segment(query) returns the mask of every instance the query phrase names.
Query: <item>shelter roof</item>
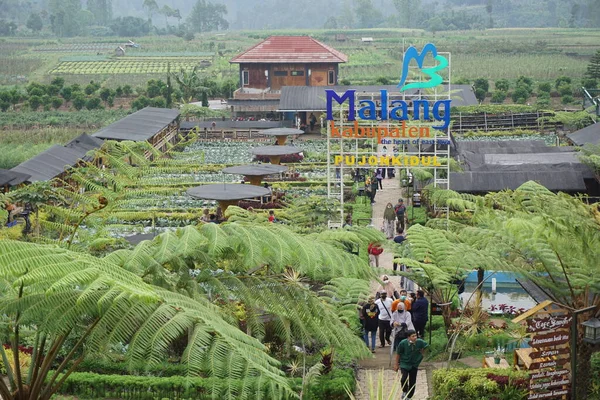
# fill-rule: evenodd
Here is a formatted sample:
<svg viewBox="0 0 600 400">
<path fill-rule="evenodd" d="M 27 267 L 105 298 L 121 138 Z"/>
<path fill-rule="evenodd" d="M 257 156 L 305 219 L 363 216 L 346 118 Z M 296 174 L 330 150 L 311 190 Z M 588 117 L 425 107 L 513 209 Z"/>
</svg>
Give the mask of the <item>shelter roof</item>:
<svg viewBox="0 0 600 400">
<path fill-rule="evenodd" d="M 92 135 L 94 137 L 107 140 L 127 140 L 139 142 L 148 140 L 161 131 L 175 120 L 177 119 L 180 113 L 179 110 L 162 108 L 146 107 L 100 130 Z"/>
<path fill-rule="evenodd" d="M 274 62 L 279 63 L 344 63 L 348 61 L 348 57 L 344 54 L 324 44 L 309 36 L 272 36 L 257 44 L 230 60 L 230 63 L 270 63 Z"/>
<path fill-rule="evenodd" d="M 261 134 L 265 135 L 274 136 L 280 136 L 297 135 L 301 135 L 305 133 L 303 130 L 292 128 L 270 128 L 272 129 L 268 129 L 261 131 Z"/>
<path fill-rule="evenodd" d="M 27 181 L 31 175 L 18 172 L 4 169 L 0 169 L 0 186 L 6 186 L 4 185 L 12 186 L 16 186 Z"/>
<path fill-rule="evenodd" d="M 600 144 L 600 121 L 594 124 L 572 133 L 566 136 L 576 145 L 582 146 L 586 144 Z"/>
<path fill-rule="evenodd" d="M 11 171 L 30 175 L 29 182 L 44 181 L 48 181 L 64 172 L 68 168 L 76 165 L 86 155 L 87 150 L 80 148 L 67 148 L 59 145 L 55 145 L 43 152 L 11 169 Z"/>
<path fill-rule="evenodd" d="M 450 189 L 459 192 L 494 192 L 508 189 L 515 190 L 524 183 L 531 180 L 539 183 L 550 190 L 555 191 L 585 192 L 587 188 L 582 175 L 580 171 L 567 170 L 549 171 L 522 170 L 520 171 L 471 171 L 459 173 L 450 172 Z"/>
<path fill-rule="evenodd" d="M 215 122 L 215 129 L 243 129 L 241 130 L 250 129 L 266 129 L 283 127 L 285 121 L 232 121 L 228 120 L 224 121 L 216 120 L 218 121 L 182 121 L 180 124 L 180 130 L 190 130 L 196 127 L 203 130 L 205 128 L 212 129 L 212 123 Z M 286 121 L 290 123 L 292 121 Z"/>
<path fill-rule="evenodd" d="M 251 176 L 264 176 L 268 175 L 281 173 L 287 171 L 289 167 L 280 165 L 268 164 L 247 164 L 249 165 L 244 165 L 228 167 L 221 171 L 225 173 L 236 174 Z"/>
<path fill-rule="evenodd" d="M 199 186 L 188 189 L 186 193 L 193 198 L 222 201 L 233 200 L 239 200 L 267 195 L 270 193 L 269 189 L 259 186 L 244 184 L 233 184 L 212 184 Z"/>
<path fill-rule="evenodd" d="M 379 95 L 381 89 L 386 89 L 390 95 L 397 95 L 399 100 L 404 97 L 408 100 L 412 100 L 414 96 L 419 96 L 419 90 L 406 90 L 400 94 L 396 85 L 386 85 L 382 86 L 285 86 L 281 88 L 281 95 L 279 107 L 279 111 L 326 111 L 326 100 L 325 89 L 333 90 L 337 93 L 341 94 L 348 90 L 355 89 L 358 96 L 363 95 L 370 98 L 372 94 Z M 470 85 L 451 85 L 451 92 L 452 106 L 476 105 L 478 102 Z M 440 93 L 447 94 L 447 85 L 443 85 L 440 91 L 439 99 L 445 98 Z"/>
<path fill-rule="evenodd" d="M 300 148 L 295 146 L 275 145 L 270 146 L 264 146 L 252 148 L 252 154 L 262 156 L 280 156 L 292 154 L 298 154 L 304 151 Z"/>
<path fill-rule="evenodd" d="M 98 148 L 102 147 L 104 141 L 102 140 L 83 133 L 66 144 L 64 147 L 71 148 L 78 148 L 86 150 L 84 151 L 89 151 Z"/>
</svg>

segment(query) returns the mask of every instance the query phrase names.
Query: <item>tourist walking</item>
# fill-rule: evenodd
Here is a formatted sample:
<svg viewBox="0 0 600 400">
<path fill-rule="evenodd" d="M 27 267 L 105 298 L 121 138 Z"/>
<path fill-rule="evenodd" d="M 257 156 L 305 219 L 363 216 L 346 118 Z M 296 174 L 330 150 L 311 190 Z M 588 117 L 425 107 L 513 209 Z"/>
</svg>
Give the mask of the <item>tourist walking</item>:
<svg viewBox="0 0 600 400">
<path fill-rule="evenodd" d="M 371 295 L 368 299 L 368 303 L 362 307 L 362 313 L 363 325 L 364 329 L 363 338 L 366 344 L 371 350 L 371 351 L 375 353 L 376 335 L 379 324 L 379 309 L 375 302 L 375 296 Z M 370 343 L 368 338 L 370 332 L 371 338 Z"/>
<path fill-rule="evenodd" d="M 423 290 L 417 290 L 416 295 L 416 299 L 411 306 L 413 321 L 414 326 L 417 333 L 420 338 L 424 338 L 424 333 L 428 318 L 428 311 L 429 305 L 428 301 L 425 297 Z"/>
<path fill-rule="evenodd" d="M 387 275 L 383 275 L 381 279 L 382 279 L 382 283 L 379 287 L 377 291 L 377 297 L 379 297 L 379 295 L 382 291 L 386 291 L 388 298 L 392 299 L 399 298 L 399 294 L 391 281 Z"/>
<path fill-rule="evenodd" d="M 379 310 L 379 332 L 380 346 L 381 348 L 385 347 L 385 344 L 392 345 L 390 338 L 392 329 L 391 328 L 391 323 L 392 313 L 391 311 L 392 299 L 388 298 L 387 291 L 383 290 L 380 293 L 380 298 L 375 301 L 375 303 Z"/>
<path fill-rule="evenodd" d="M 398 222 L 397 221 L 397 226 L 396 228 L 398 233 L 404 232 L 405 228 L 405 216 L 406 206 L 405 206 L 402 198 L 400 198 L 394 208 Z"/>
<path fill-rule="evenodd" d="M 395 225 L 396 219 L 396 214 L 393 207 L 392 203 L 388 203 L 384 211 L 383 219 L 383 223 L 384 231 L 388 239 L 392 239 L 394 236 Z"/>
<path fill-rule="evenodd" d="M 415 392 L 418 368 L 423 359 L 424 351 L 428 346 L 427 342 L 417 338 L 417 333 L 413 330 L 407 331 L 407 339 L 402 340 L 398 345 L 396 349 L 396 357 L 394 365 L 394 370 L 398 372 L 399 368 L 401 372 L 401 386 L 403 393 L 402 399 L 412 399 Z"/>
<path fill-rule="evenodd" d="M 383 252 L 383 248 L 382 248 L 380 243 L 378 242 L 374 242 L 368 245 L 368 252 L 371 266 L 379 267 L 379 255 Z"/>
<path fill-rule="evenodd" d="M 412 322 L 411 313 L 405 309 L 405 304 L 401 301 L 398 302 L 392 304 L 392 310 L 393 310 L 391 322 L 392 330 L 393 343 L 393 347 L 394 351 L 398 348 L 397 347 L 401 340 L 407 339 L 407 332 L 411 330 L 414 331 L 414 326 Z"/>
<path fill-rule="evenodd" d="M 378 184 L 378 188 L 381 189 L 383 189 L 382 183 L 383 175 L 383 168 L 377 168 L 376 171 L 375 176 Z"/>
</svg>

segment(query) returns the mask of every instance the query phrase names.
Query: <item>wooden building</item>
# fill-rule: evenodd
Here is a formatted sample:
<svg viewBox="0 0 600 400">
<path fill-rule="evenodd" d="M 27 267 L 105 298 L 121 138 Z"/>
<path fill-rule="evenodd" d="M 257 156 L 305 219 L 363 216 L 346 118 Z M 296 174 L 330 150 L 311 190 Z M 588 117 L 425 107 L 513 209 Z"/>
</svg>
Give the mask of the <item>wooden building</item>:
<svg viewBox="0 0 600 400">
<path fill-rule="evenodd" d="M 281 88 L 285 86 L 336 86 L 338 81 L 339 64 L 347 62 L 349 58 L 344 54 L 308 36 L 271 36 L 230 60 L 231 64 L 239 64 L 240 88 L 234 92 L 233 98 L 238 101 L 238 109 L 233 111 L 242 112 L 246 111 L 241 103 L 248 101 L 248 113 L 254 105 L 254 101 L 261 100 L 263 106 L 265 101 L 271 101 L 270 111 L 277 111 L 281 94 Z"/>
<path fill-rule="evenodd" d="M 155 148 L 161 151 L 165 151 L 169 148 L 167 143 L 176 144 L 178 139 L 179 120 L 180 110 L 162 108 L 146 107 L 108 126 L 91 135 L 96 138 L 105 140 L 128 141 L 140 142 L 141 141 L 147 141 Z"/>
</svg>

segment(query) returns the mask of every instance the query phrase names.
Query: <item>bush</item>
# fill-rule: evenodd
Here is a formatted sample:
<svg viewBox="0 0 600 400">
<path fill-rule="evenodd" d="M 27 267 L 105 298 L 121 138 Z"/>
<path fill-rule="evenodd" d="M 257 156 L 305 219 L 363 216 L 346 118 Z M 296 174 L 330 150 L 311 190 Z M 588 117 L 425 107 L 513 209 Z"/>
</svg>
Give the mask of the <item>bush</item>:
<svg viewBox="0 0 600 400">
<path fill-rule="evenodd" d="M 476 88 L 475 92 L 475 96 L 479 102 L 483 102 L 485 99 L 487 93 L 484 89 L 480 88 Z"/>
<path fill-rule="evenodd" d="M 86 101 L 85 105 L 88 110 L 102 109 L 102 102 L 100 98 L 96 97 L 91 97 Z"/>
<path fill-rule="evenodd" d="M 573 94 L 572 88 L 570 84 L 565 83 L 558 86 L 557 90 L 561 97 L 569 95 L 569 96 Z"/>
<path fill-rule="evenodd" d="M 186 398 L 234 398 L 244 388 L 254 393 L 263 392 L 259 397 L 266 398 L 268 387 L 257 387 L 262 381 L 250 378 L 237 380 L 235 379 L 227 380 L 215 378 L 195 378 L 182 376 L 162 377 L 133 376 L 121 375 L 105 375 L 90 373 L 72 373 L 58 390 L 61 394 L 91 398 L 103 398 L 152 399 L 159 398 L 177 399 Z"/>
<path fill-rule="evenodd" d="M 555 84 L 556 89 L 559 89 L 559 87 L 565 84 L 569 86 L 571 86 L 572 81 L 570 77 L 564 76 L 560 76 L 560 77 L 556 79 Z"/>
<path fill-rule="evenodd" d="M 495 89 L 498 90 L 506 92 L 508 92 L 510 85 L 509 81 L 506 79 L 501 79 L 495 82 Z"/>
<path fill-rule="evenodd" d="M 561 103 L 564 104 L 569 104 L 573 103 L 574 100 L 573 96 L 569 95 L 563 95 L 561 98 Z"/>
<path fill-rule="evenodd" d="M 333 400 L 344 400 L 348 398 L 345 390 L 346 386 L 352 393 L 355 390 L 356 382 L 353 369 L 342 369 L 334 368 L 329 374 L 323 375 L 316 379 L 312 385 L 310 385 L 304 398 L 307 400 L 320 400 L 324 399 Z"/>
<path fill-rule="evenodd" d="M 483 78 L 479 78 L 474 81 L 474 86 L 476 90 L 478 89 L 482 89 L 486 94 L 489 90 L 489 83 L 487 79 Z"/>
<path fill-rule="evenodd" d="M 536 105 L 540 108 L 549 108 L 550 104 L 551 104 L 550 99 L 550 95 L 544 92 L 539 94 L 536 101 Z"/>
<path fill-rule="evenodd" d="M 525 104 L 529 98 L 530 96 L 530 92 L 526 86 L 522 85 L 516 87 L 512 94 L 512 98 L 513 102 L 521 104 Z"/>
<path fill-rule="evenodd" d="M 489 369 L 481 369 L 442 369 L 433 371 L 433 390 L 435 394 L 431 399 L 436 400 L 490 399 L 509 398 L 517 400 L 526 398 L 528 393 L 527 390 L 527 382 L 528 374 L 524 371 L 495 370 L 491 373 Z M 513 392 L 512 397 L 506 397 L 508 392 Z"/>
<path fill-rule="evenodd" d="M 491 102 L 494 103 L 503 103 L 506 98 L 507 94 L 505 91 L 499 90 L 497 90 L 492 93 Z"/>
<path fill-rule="evenodd" d="M 538 84 L 538 91 L 541 93 L 550 93 L 552 90 L 552 86 L 550 83 L 546 82 L 543 82 Z"/>
</svg>

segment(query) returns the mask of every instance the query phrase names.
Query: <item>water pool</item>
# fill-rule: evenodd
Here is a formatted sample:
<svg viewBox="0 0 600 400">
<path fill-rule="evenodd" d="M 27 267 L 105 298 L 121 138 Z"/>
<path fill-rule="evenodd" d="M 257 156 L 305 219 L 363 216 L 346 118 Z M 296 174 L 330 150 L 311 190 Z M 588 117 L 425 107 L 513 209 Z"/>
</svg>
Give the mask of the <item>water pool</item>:
<svg viewBox="0 0 600 400">
<path fill-rule="evenodd" d="M 484 279 L 489 278 L 484 282 L 482 303 L 483 309 L 488 310 L 492 304 L 496 306 L 503 304 L 517 308 L 529 309 L 537 304 L 523 289 L 515 280 L 515 275 L 507 272 L 496 272 L 490 277 L 491 272 L 485 272 Z M 467 277 L 465 284 L 465 290 L 460 296 L 464 305 L 466 303 L 477 286 L 477 272 L 473 271 Z M 492 294 L 492 278 L 496 278 L 497 283 L 496 288 L 496 293 Z M 475 300 L 474 294 L 471 301 Z"/>
</svg>

